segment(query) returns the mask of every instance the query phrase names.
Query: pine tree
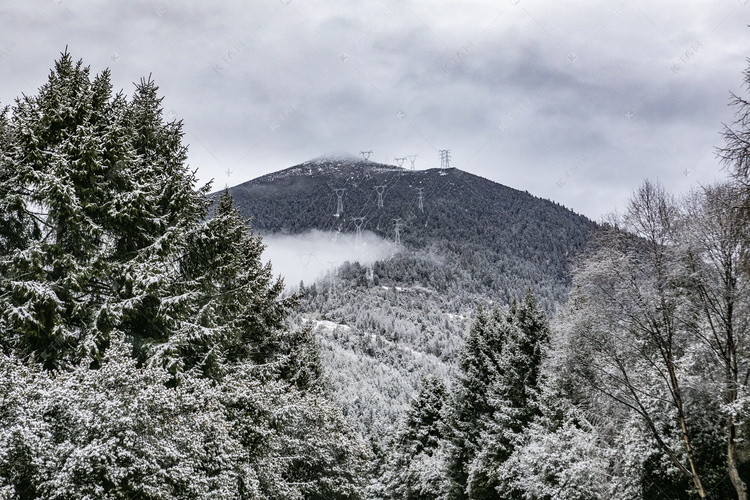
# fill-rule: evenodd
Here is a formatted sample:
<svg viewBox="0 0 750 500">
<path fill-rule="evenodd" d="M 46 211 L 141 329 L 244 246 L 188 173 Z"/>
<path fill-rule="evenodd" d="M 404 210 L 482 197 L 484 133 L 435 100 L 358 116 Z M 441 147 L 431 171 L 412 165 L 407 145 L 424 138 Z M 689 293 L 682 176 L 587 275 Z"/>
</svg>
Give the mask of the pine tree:
<svg viewBox="0 0 750 500">
<path fill-rule="evenodd" d="M 448 413 L 446 434 L 449 441 L 446 465 L 447 487 L 448 497 L 452 499 L 470 498 L 466 491 L 469 474 L 469 467 L 478 453 L 479 441 L 484 429 L 484 423 L 493 410 L 489 398 L 490 388 L 499 371 L 504 342 L 503 335 L 505 331 L 496 327 L 504 321 L 499 310 L 495 309 L 488 315 L 480 306 L 459 356 L 460 373 L 452 395 L 451 409 Z"/>
<path fill-rule="evenodd" d="M 126 191 L 126 205 L 138 207 L 124 219 L 124 226 L 117 232 L 115 261 L 119 264 L 114 274 L 117 293 L 116 301 L 110 309 L 115 309 L 121 322 L 120 327 L 133 342 L 136 353 L 141 361 L 152 356 L 168 363 L 174 373 L 193 365 L 177 359 L 177 352 L 171 351 L 172 357 L 165 360 L 163 347 L 176 331 L 186 332 L 192 322 L 195 331 L 204 327 L 195 324 L 196 302 L 199 295 L 200 282 L 191 279 L 196 273 L 189 262 L 190 244 L 202 230 L 210 202 L 206 197 L 210 188 L 209 184 L 196 189 L 195 173 L 186 165 L 187 149 L 181 142 L 183 136 L 182 121 L 165 122 L 157 85 L 149 78 L 138 83 L 125 117 L 136 161 L 132 174 L 136 182 L 134 189 Z M 198 337 L 212 336 L 216 333 L 212 328 Z"/>
<path fill-rule="evenodd" d="M 167 283 L 161 299 L 163 306 L 157 312 L 170 326 L 170 336 L 165 339 L 158 338 L 144 339 L 145 352 L 151 359 L 158 359 L 176 373 L 197 369 L 203 376 L 219 377 L 223 364 L 251 361 L 257 365 L 266 365 L 276 361 L 282 350 L 289 311 L 296 302 L 296 297 L 281 299 L 283 280 L 273 278 L 270 263 L 263 264 L 260 257 L 264 247 L 259 236 L 252 233 L 233 205 L 231 195 L 226 192 L 219 197 L 212 217 L 187 230 L 179 268 Z"/>
<path fill-rule="evenodd" d="M 495 378 L 490 385 L 488 397 L 492 411 L 484 415 L 484 432 L 479 441 L 477 455 L 470 467 L 468 486 L 473 498 L 497 498 L 497 491 L 502 491 L 509 497 L 517 496 L 508 491 L 502 479 L 501 468 L 513 453 L 523 432 L 540 412 L 538 401 L 543 356 L 549 344 L 550 332 L 546 315 L 539 307 L 533 294 L 529 291 L 519 305 L 514 301 L 504 321 L 497 326 L 505 330 L 502 360 Z"/>
</svg>

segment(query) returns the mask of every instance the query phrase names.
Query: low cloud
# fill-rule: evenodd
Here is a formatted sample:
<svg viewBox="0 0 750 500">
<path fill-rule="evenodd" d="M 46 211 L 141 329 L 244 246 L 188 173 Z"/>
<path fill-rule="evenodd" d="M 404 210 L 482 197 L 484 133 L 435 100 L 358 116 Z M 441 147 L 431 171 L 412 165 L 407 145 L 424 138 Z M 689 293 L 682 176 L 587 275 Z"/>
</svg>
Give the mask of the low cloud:
<svg viewBox="0 0 750 500">
<path fill-rule="evenodd" d="M 284 279 L 287 291 L 295 290 L 301 281 L 310 284 L 324 277 L 329 270 L 338 267 L 347 261 L 367 265 L 388 258 L 398 250 L 395 244 L 367 231 L 363 231 L 361 237 L 351 233 L 329 232 L 313 230 L 305 233 L 294 235 L 272 234 L 263 236 L 263 241 L 266 246 L 263 256 L 264 261 L 270 261 L 275 275 L 281 275 Z"/>
</svg>

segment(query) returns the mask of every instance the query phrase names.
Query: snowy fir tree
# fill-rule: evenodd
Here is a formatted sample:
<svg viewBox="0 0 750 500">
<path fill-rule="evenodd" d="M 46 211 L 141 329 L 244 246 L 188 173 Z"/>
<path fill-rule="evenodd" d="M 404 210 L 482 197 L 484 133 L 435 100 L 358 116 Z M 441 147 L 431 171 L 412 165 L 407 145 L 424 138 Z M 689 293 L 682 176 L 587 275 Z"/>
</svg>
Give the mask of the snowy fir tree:
<svg viewBox="0 0 750 500">
<path fill-rule="evenodd" d="M 135 157 L 126 132 L 125 118 L 127 105 L 121 96 L 112 96 L 108 73 L 104 72 L 91 81 L 89 70 L 66 53 L 62 56 L 37 96 L 26 96 L 16 101 L 8 127 L 12 140 L 3 144 L 3 219 L 13 223 L 3 228 L 7 235 L 0 262 L 2 273 L 0 284 L 4 298 L 0 312 L 4 347 L 25 356 L 33 354 L 49 368 L 73 363 L 89 351 L 100 350 L 111 327 L 104 311 L 112 285 L 110 277 L 113 234 L 129 210 L 140 210 L 134 203 L 124 204 L 123 194 L 137 191 L 129 170 Z"/>
<path fill-rule="evenodd" d="M 381 481 L 387 498 L 421 500 L 440 498 L 443 486 L 443 478 L 441 468 L 442 460 L 443 422 L 444 404 L 448 395 L 444 381 L 438 377 L 433 376 L 423 379 L 422 386 L 418 394 L 411 402 L 410 406 L 401 422 L 389 447 L 389 457 Z"/>
<path fill-rule="evenodd" d="M 317 343 L 309 328 L 294 328 L 289 319 L 296 297 L 282 298 L 283 284 L 261 260 L 263 244 L 233 207 L 231 197 L 225 192 L 210 215 L 209 185 L 197 188 L 194 172 L 188 169 L 181 122 L 165 122 L 155 82 L 141 79 L 131 100 L 112 92 L 108 70 L 91 79 L 89 69 L 64 52 L 36 96 L 24 96 L 0 115 L 1 242 L 0 247 L 0 348 L 0 400 L 0 495 L 6 498 L 360 498 L 369 450 L 327 395 Z"/>
<path fill-rule="evenodd" d="M 480 309 L 470 331 L 460 358 L 460 372 L 454 393 L 453 405 L 447 419 L 449 445 L 446 467 L 448 481 L 447 488 L 449 498 L 498 498 L 501 487 L 502 465 L 512 454 L 518 437 L 537 413 L 535 402 L 539 386 L 542 361 L 549 342 L 549 325 L 545 314 L 538 306 L 532 293 L 528 292 L 520 303 L 514 302 L 505 314 L 496 307 L 489 315 Z"/>
<path fill-rule="evenodd" d="M 484 431 L 484 421 L 494 412 L 489 397 L 490 388 L 499 371 L 504 341 L 501 330 L 495 327 L 504 320 L 497 308 L 488 314 L 480 307 L 472 324 L 464 346 L 459 356 L 461 370 L 452 395 L 452 409 L 447 413 L 446 431 L 448 443 L 448 455 L 446 461 L 446 478 L 448 497 L 458 499 L 469 498 L 466 493 L 470 465 L 477 455 L 480 439 Z"/>
<path fill-rule="evenodd" d="M 520 303 L 513 302 L 507 314 L 496 326 L 501 332 L 500 336 L 504 339 L 501 358 L 495 378 L 491 381 L 487 394 L 490 411 L 482 416 L 483 435 L 479 438 L 477 455 L 469 467 L 467 486 L 471 498 L 496 498 L 499 490 L 509 497 L 516 496 L 502 481 L 504 464 L 510 458 L 522 433 L 539 412 L 538 395 L 543 358 L 549 346 L 549 324 L 544 311 L 540 309 L 532 293 L 528 292 Z"/>
</svg>

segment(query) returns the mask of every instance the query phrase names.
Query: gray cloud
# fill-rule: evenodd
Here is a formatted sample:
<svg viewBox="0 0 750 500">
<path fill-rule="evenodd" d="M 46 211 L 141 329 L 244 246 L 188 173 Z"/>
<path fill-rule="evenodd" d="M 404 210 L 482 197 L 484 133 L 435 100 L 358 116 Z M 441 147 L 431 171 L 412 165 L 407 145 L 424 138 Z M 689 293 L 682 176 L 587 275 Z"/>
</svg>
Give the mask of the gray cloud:
<svg viewBox="0 0 750 500">
<path fill-rule="evenodd" d="M 0 102 L 8 103 L 23 92 L 31 94 L 44 82 L 53 61 L 66 45 L 96 73 L 110 66 L 115 87 L 131 93 L 133 81 L 152 73 L 164 96 L 164 107 L 185 121 L 191 161 L 202 180 L 215 179 L 216 185 L 235 184 L 331 151 L 374 150 L 373 160 L 391 162 L 394 156 L 418 154 L 417 168 L 438 167 L 437 149 L 450 148 L 457 166 L 499 182 L 549 198 L 595 218 L 623 203 L 645 176 L 661 179 L 669 187 L 680 191 L 723 175 L 713 154 L 722 124 L 733 116 L 726 106 L 729 91 L 740 92 L 746 52 L 748 6 L 740 2 L 655 2 L 620 0 L 603 3 L 475 0 L 376 0 L 348 2 L 281 0 L 194 2 L 167 0 L 104 4 L 87 0 L 36 0 L 0 8 Z"/>
</svg>

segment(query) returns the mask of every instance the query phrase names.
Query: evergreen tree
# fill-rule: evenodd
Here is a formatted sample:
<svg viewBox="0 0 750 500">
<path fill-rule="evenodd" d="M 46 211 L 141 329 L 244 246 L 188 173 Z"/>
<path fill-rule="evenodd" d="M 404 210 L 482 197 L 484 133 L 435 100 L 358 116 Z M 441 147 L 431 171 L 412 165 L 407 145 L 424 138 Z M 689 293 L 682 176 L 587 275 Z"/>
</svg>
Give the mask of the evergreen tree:
<svg viewBox="0 0 750 500">
<path fill-rule="evenodd" d="M 441 494 L 443 480 L 440 473 L 440 463 L 442 456 L 443 406 L 448 394 L 445 384 L 441 378 L 434 376 L 423 378 L 421 390 L 413 400 L 397 430 L 389 449 L 389 457 L 382 479 L 387 497 L 397 499 L 425 500 L 438 498 Z"/>
<path fill-rule="evenodd" d="M 448 497 L 456 499 L 470 498 L 466 491 L 469 474 L 469 467 L 476 456 L 485 421 L 494 411 L 489 399 L 490 389 L 499 371 L 503 352 L 505 330 L 497 327 L 505 321 L 499 310 L 495 308 L 489 315 L 480 307 L 472 324 L 464 346 L 459 355 L 460 373 L 452 397 L 452 407 L 448 414 L 446 433 L 449 441 L 446 465 L 447 487 Z"/>
<path fill-rule="evenodd" d="M 497 498 L 502 485 L 500 469 L 513 452 L 520 435 L 539 411 L 536 402 L 543 356 L 549 341 L 549 324 L 544 314 L 530 290 L 520 304 L 514 301 L 505 315 L 496 309 L 488 317 L 481 310 L 477 315 L 461 355 L 461 374 L 452 417 L 450 421 L 452 436 L 448 466 L 452 498 L 470 498 L 474 499 Z"/>
<path fill-rule="evenodd" d="M 549 343 L 549 325 L 545 314 L 539 307 L 533 294 L 529 291 L 520 304 L 514 301 L 506 317 L 496 326 L 505 331 L 502 335 L 504 340 L 503 353 L 498 371 L 489 388 L 488 398 L 491 411 L 483 416 L 485 430 L 478 443 L 478 453 L 470 468 L 468 485 L 472 498 L 496 498 L 498 489 L 504 489 L 501 471 L 502 466 L 511 456 L 523 431 L 540 412 L 537 402 L 543 356 Z M 514 496 L 510 491 L 507 495 Z"/>
<path fill-rule="evenodd" d="M 206 376 L 218 377 L 223 364 L 250 361 L 258 365 L 267 365 L 280 356 L 289 354 L 285 350 L 285 329 L 290 310 L 296 303 L 296 297 L 282 299 L 283 281 L 273 277 L 270 263 L 262 264 L 261 257 L 264 247 L 260 238 L 252 232 L 233 206 L 231 195 L 225 192 L 219 198 L 212 217 L 188 230 L 178 272 L 168 286 L 164 297 L 171 297 L 160 311 L 172 326 L 170 335 L 166 340 L 152 339 L 146 343 L 147 354 L 160 360 L 176 373 L 194 369 Z"/>
<path fill-rule="evenodd" d="M 124 128 L 125 100 L 120 96 L 112 96 L 108 70 L 90 80 L 89 68 L 74 62 L 66 51 L 60 58 L 37 96 L 17 99 L 11 121 L 2 125 L 12 137 L 12 144 L 4 144 L 2 171 L 3 189 L 2 219 L 10 223 L 2 228 L 6 236 L 0 257 L 2 301 L 0 323 L 5 333 L 4 346 L 26 356 L 33 353 L 50 368 L 79 359 L 86 352 L 97 351 L 104 345 L 111 326 L 100 311 L 111 293 L 110 264 L 112 233 L 125 213 L 117 211 L 122 193 L 136 191 L 129 173 L 134 157 Z"/>
<path fill-rule="evenodd" d="M 136 158 L 133 174 L 136 183 L 135 188 L 126 192 L 126 205 L 137 207 L 123 222 L 115 241 L 117 269 L 113 273 L 117 295 L 109 310 L 116 310 L 121 328 L 132 341 L 137 355 L 142 362 L 149 356 L 167 363 L 173 372 L 193 368 L 197 362 L 193 359 L 181 360 L 174 346 L 189 337 L 195 343 L 212 344 L 208 337 L 217 337 L 221 334 L 198 318 L 202 283 L 190 255 L 196 253 L 194 246 L 204 228 L 210 202 L 206 197 L 211 186 L 207 184 L 197 190 L 195 174 L 186 164 L 187 149 L 181 142 L 183 134 L 181 121 L 166 122 L 163 116 L 162 97 L 158 97 L 158 86 L 149 78 L 138 83 L 125 117 L 130 136 L 130 142 Z M 211 365 L 211 357 L 204 362 Z"/>
<path fill-rule="evenodd" d="M 6 110 L 0 113 L 0 206 L 0 365 L 0 398 L 5 402 L 0 411 L 0 494 L 12 498 L 359 498 L 369 452 L 340 411 L 327 397 L 318 345 L 309 327 L 290 331 L 290 312 L 297 298 L 282 298 L 283 284 L 261 260 L 263 244 L 234 209 L 231 197 L 225 192 L 209 219 L 208 185 L 196 190 L 195 173 L 187 169 L 181 122 L 164 123 L 156 85 L 142 79 L 131 102 L 111 92 L 108 70 L 91 80 L 88 69 L 65 52 L 37 96 L 18 99 L 9 120 Z"/>
</svg>

